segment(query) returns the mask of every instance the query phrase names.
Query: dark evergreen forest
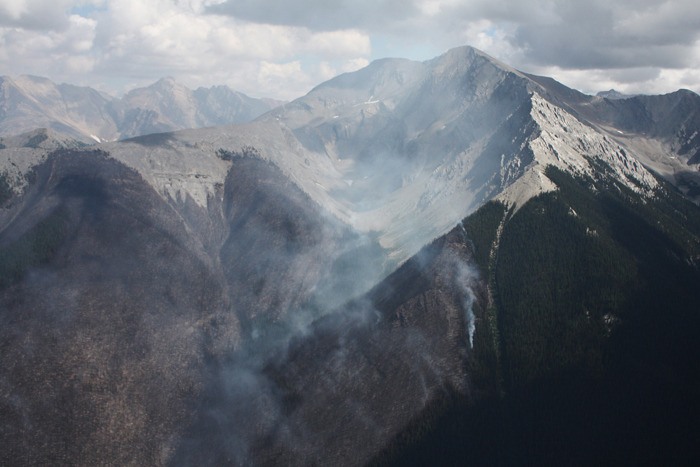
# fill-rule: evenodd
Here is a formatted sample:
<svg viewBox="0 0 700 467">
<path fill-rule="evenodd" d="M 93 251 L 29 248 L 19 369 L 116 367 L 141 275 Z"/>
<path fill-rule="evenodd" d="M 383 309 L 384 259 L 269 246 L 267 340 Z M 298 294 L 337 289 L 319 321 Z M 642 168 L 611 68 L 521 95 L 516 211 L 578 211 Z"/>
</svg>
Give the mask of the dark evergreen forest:
<svg viewBox="0 0 700 467">
<path fill-rule="evenodd" d="M 700 209 L 666 184 L 651 201 L 607 179 L 578 179 L 550 167 L 547 174 L 560 189 L 536 197 L 514 213 L 492 201 L 462 222 L 474 247 L 476 260 L 493 298 L 490 309 L 480 310 L 473 352 L 469 361 L 474 387 L 471 398 L 450 393 L 432 405 L 375 460 L 377 465 L 692 465 L 700 461 L 700 401 L 700 341 Z M 494 247 L 499 224 L 503 226 L 497 251 Z"/>
</svg>

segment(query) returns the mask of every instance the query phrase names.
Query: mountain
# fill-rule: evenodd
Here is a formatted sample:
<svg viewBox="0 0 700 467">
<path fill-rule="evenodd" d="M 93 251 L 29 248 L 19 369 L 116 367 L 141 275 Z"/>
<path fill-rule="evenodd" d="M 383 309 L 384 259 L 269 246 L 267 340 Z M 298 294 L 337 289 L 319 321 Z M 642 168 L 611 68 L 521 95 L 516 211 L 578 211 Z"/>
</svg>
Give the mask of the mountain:
<svg viewBox="0 0 700 467">
<path fill-rule="evenodd" d="M 630 95 L 622 93 L 614 89 L 611 89 L 607 91 L 601 91 L 596 94 L 596 96 L 612 100 L 626 99 L 627 98 L 634 97 L 634 95 Z"/>
<path fill-rule="evenodd" d="M 121 101 L 125 109 L 120 129 L 122 137 L 130 137 L 153 133 L 170 131 L 189 128 L 197 128 L 247 122 L 271 109 L 271 105 L 264 100 L 251 98 L 241 93 L 236 92 L 225 86 L 217 86 L 210 88 L 201 87 L 193 91 L 169 78 L 163 78 L 149 87 L 135 89 L 125 94 Z"/>
<path fill-rule="evenodd" d="M 40 128 L 49 128 L 66 136 L 88 143 L 117 140 L 151 133 L 247 122 L 278 105 L 276 101 L 250 98 L 225 86 L 201 87 L 193 91 L 169 78 L 163 79 L 148 87 L 135 89 L 118 99 L 90 88 L 64 84 L 56 85 L 48 79 L 25 75 L 14 78 L 0 76 L 0 135 L 12 135 Z"/>
<path fill-rule="evenodd" d="M 16 78 L 0 77 L 0 134 L 7 136 L 22 133 L 43 127 L 86 142 L 95 142 L 94 136 L 110 139 L 116 138 L 118 133 L 112 107 L 113 98 L 90 88 L 67 85 L 57 85 L 46 78 L 24 75 Z"/>
<path fill-rule="evenodd" d="M 47 151 L 51 151 L 60 149 L 79 148 L 86 145 L 79 141 L 64 136 L 45 128 L 41 128 L 17 135 L 5 137 L 0 137 L 0 150 L 25 148 L 26 149 L 42 149 Z"/>
<path fill-rule="evenodd" d="M 700 263 L 700 212 L 686 181 L 696 172 L 698 95 L 688 92 L 615 100 L 583 95 L 551 79 L 524 74 L 475 49 L 463 46 L 424 62 L 388 58 L 320 84 L 308 94 L 244 124 L 154 134 L 82 148 L 67 143 L 47 149 L 29 147 L 0 149 L 0 362 L 2 463 L 231 465 L 512 464 L 689 463 L 696 461 L 698 326 Z M 193 95 L 166 80 L 150 91 L 170 89 L 175 108 L 188 108 Z M 198 113 L 179 112 L 176 118 L 196 120 Z M 148 93 L 131 96 L 146 106 Z"/>
</svg>

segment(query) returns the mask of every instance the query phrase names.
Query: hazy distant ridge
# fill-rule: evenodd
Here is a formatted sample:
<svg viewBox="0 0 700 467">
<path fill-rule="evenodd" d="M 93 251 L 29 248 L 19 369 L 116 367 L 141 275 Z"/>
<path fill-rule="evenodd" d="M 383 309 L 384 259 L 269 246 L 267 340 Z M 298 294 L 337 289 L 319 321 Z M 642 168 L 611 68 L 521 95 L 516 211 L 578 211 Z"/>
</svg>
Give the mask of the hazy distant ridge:
<svg viewBox="0 0 700 467">
<path fill-rule="evenodd" d="M 170 78 L 164 78 L 149 86 L 130 90 L 123 98 L 117 98 L 88 87 L 82 87 L 66 84 L 57 84 L 46 78 L 23 75 L 18 77 L 0 77 L 0 136 L 14 135 L 40 128 L 49 128 L 60 134 L 88 142 L 110 141 L 148 134 L 182 129 L 242 123 L 249 121 L 278 105 L 279 101 L 253 98 L 222 85 L 192 90 Z"/>
</svg>

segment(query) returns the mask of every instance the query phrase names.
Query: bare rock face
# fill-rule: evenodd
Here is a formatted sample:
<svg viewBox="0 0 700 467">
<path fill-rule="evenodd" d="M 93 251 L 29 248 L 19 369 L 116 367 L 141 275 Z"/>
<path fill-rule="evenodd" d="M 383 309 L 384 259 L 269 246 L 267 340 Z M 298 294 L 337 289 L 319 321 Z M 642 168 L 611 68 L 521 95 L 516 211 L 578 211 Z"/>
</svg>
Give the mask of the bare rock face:
<svg viewBox="0 0 700 467">
<path fill-rule="evenodd" d="M 579 119 L 619 145 L 648 170 L 661 176 L 676 186 L 687 196 L 696 202 L 700 202 L 700 176 L 697 172 L 700 168 L 700 113 L 700 96 L 691 91 L 682 89 L 669 94 L 656 96 L 638 95 L 621 98 L 610 98 L 606 96 L 587 96 L 570 89 L 548 78 L 527 76 L 546 89 L 548 97 L 554 103 L 570 112 Z"/>
</svg>

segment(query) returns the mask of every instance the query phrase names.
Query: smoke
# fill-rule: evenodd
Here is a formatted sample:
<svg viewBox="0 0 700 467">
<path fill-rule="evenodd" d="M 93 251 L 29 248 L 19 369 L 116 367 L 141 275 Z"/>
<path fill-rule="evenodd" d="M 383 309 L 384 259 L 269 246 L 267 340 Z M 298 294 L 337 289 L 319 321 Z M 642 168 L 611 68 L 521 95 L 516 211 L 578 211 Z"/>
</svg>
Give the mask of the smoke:
<svg viewBox="0 0 700 467">
<path fill-rule="evenodd" d="M 232 354 L 220 355 L 211 362 L 207 389 L 200 398 L 196 420 L 186 430 L 172 460 L 173 464 L 211 464 L 232 463 L 236 465 L 291 463 L 345 464 L 351 455 L 360 464 L 377 453 L 438 396 L 454 389 L 464 391 L 468 385 L 463 363 L 464 349 L 472 347 L 476 323 L 473 308 L 478 274 L 469 264 L 469 249 L 458 230 L 458 234 L 432 248 L 425 249 L 366 294 L 335 307 L 321 287 L 313 288 L 309 299 L 273 321 L 258 319 L 250 329 L 249 338 Z M 369 272 L 355 262 L 344 280 Z"/>
<path fill-rule="evenodd" d="M 279 322 L 256 327 L 255 338 L 247 341 L 233 354 L 225 356 L 210 366 L 209 386 L 201 397 L 196 420 L 185 432 L 178 448 L 171 460 L 172 465 L 213 465 L 223 464 L 244 465 L 286 462 L 290 459 L 311 459 L 319 454 L 319 440 L 328 435 L 317 425 L 328 426 L 333 424 L 324 417 L 334 413 L 344 413 L 345 424 L 358 429 L 380 433 L 382 424 L 364 398 L 346 392 L 348 372 L 355 366 L 354 360 L 360 351 L 356 337 L 378 326 L 381 319 L 379 312 L 368 302 L 363 300 L 341 310 L 296 309 L 289 312 L 288 317 Z"/>
<path fill-rule="evenodd" d="M 73 341 L 62 336 L 64 365 L 91 384 L 110 389 L 109 396 L 94 403 L 97 420 L 98 442 L 90 447 L 116 446 L 110 427 L 117 426 L 126 447 L 116 447 L 139 459 L 156 446 L 171 464 L 240 465 L 297 462 L 327 464 L 369 460 L 440 395 L 465 388 L 464 350 L 474 327 L 471 286 L 476 279 L 466 262 L 469 256 L 444 245 L 426 249 L 381 281 L 389 262 L 376 234 L 356 232 L 326 214 L 273 167 L 263 162 L 236 160 L 224 187 L 224 200 L 210 207 L 222 220 L 204 224 L 191 206 L 168 205 L 137 177 L 132 182 L 137 189 L 122 194 L 121 184 L 132 179 L 120 175 L 120 186 L 107 187 L 117 203 L 106 197 L 93 199 L 76 235 L 67 244 L 77 253 L 47 282 L 59 285 L 82 284 L 78 290 L 55 288 L 49 297 L 63 296 L 62 309 L 80 311 L 78 323 L 65 321 L 76 332 Z M 93 402 L 80 385 L 73 390 L 81 398 L 66 410 L 77 411 Z M 65 374 L 56 373 L 52 380 L 58 388 Z M 184 222 L 171 220 L 173 206 Z M 75 192 L 85 196 L 85 187 L 75 185 Z M 53 375 L 53 365 L 46 365 L 43 373 Z M 25 287 L 39 279 L 28 278 Z M 77 255 L 88 250 L 93 256 Z"/>
<path fill-rule="evenodd" d="M 470 347 L 473 347 L 473 339 L 474 333 L 476 328 L 475 317 L 473 310 L 473 306 L 475 299 L 473 292 L 471 288 L 467 288 L 466 290 L 464 306 L 466 313 L 467 330 L 469 339 Z"/>
<path fill-rule="evenodd" d="M 461 288 L 463 300 L 463 308 L 465 315 L 465 319 L 470 347 L 473 348 L 473 338 L 476 328 L 476 320 L 473 308 L 476 299 L 473 288 L 474 285 L 479 278 L 478 271 L 468 265 L 465 261 L 457 259 L 456 265 L 457 269 L 456 284 Z M 459 222 L 459 227 L 463 237 L 470 247 L 472 252 L 474 250 L 473 242 L 469 239 L 465 228 L 463 222 Z"/>
</svg>

